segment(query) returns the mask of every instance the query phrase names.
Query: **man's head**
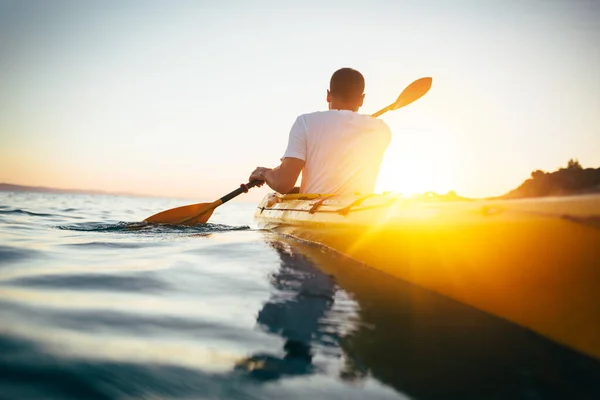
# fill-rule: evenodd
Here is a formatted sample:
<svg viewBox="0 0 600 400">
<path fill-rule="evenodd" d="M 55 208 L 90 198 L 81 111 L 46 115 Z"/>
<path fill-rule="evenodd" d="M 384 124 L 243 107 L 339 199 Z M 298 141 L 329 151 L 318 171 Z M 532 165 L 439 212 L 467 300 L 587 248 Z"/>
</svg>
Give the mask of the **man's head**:
<svg viewBox="0 0 600 400">
<path fill-rule="evenodd" d="M 327 93 L 327 100 L 329 104 L 329 109 L 342 109 L 356 111 L 363 105 L 365 82 L 363 75 L 359 72 L 351 68 L 341 68 L 332 75 L 330 82 L 330 87 Z"/>
</svg>

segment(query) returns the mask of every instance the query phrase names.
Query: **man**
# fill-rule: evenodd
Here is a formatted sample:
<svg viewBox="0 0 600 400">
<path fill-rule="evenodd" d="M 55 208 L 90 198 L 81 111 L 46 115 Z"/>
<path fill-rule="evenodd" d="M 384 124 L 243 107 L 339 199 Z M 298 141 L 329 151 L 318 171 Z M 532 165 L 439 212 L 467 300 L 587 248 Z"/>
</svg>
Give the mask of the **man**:
<svg viewBox="0 0 600 400">
<path fill-rule="evenodd" d="M 300 115 L 296 120 L 291 129 L 287 148 L 278 167 L 274 168 L 257 167 L 248 179 L 264 181 L 272 189 L 280 193 L 290 193 L 302 171 L 301 193 L 311 194 L 318 193 L 338 194 L 373 193 L 384 152 L 391 141 L 391 131 L 385 122 L 357 112 L 363 104 L 365 83 L 364 78 L 360 72 L 350 68 L 341 68 L 332 75 L 327 96 L 330 110 Z"/>
</svg>

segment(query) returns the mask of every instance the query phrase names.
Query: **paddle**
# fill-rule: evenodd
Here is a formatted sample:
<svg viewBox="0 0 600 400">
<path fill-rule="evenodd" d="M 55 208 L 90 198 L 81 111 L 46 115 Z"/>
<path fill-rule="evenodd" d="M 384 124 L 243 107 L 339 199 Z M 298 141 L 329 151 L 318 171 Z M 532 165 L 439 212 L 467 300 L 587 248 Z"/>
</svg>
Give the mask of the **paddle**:
<svg viewBox="0 0 600 400">
<path fill-rule="evenodd" d="M 378 117 L 388 111 L 396 110 L 405 106 L 417 100 L 427 93 L 431 87 L 432 83 L 432 77 L 425 77 L 414 81 L 410 85 L 405 88 L 394 103 L 378 111 L 371 116 L 374 117 Z"/>
<path fill-rule="evenodd" d="M 261 183 L 263 181 L 255 180 L 246 184 L 242 184 L 239 188 L 235 190 L 215 201 L 210 203 L 201 203 L 183 206 L 160 212 L 145 219 L 144 221 L 150 223 L 157 223 L 177 225 L 192 225 L 206 223 L 212 214 L 215 208 L 245 192 L 249 189 Z"/>
<path fill-rule="evenodd" d="M 261 183 L 261 181 L 255 180 L 242 185 L 237 189 L 217 200 L 210 203 L 201 203 L 178 207 L 155 214 L 143 220 L 149 223 L 157 223 L 179 225 L 192 225 L 206 223 L 211 216 L 214 210 L 219 206 L 245 192 L 249 189 Z M 409 104 L 419 99 L 429 91 L 432 83 L 432 78 L 426 77 L 414 81 L 404 89 L 395 102 L 373 114 L 372 117 L 377 117 L 388 111 L 396 110 Z"/>
</svg>

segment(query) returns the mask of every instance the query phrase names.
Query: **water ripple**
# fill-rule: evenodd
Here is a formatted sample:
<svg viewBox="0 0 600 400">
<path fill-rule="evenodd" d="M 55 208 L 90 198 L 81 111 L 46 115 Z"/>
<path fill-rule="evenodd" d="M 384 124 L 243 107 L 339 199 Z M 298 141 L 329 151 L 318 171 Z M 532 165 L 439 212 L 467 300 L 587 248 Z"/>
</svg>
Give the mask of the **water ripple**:
<svg viewBox="0 0 600 400">
<path fill-rule="evenodd" d="M 3 394 L 12 399 L 78 399 L 101 400 L 132 398 L 193 398 L 202 392 L 202 398 L 230 398 L 249 399 L 258 398 L 251 394 L 253 387 L 242 388 L 239 384 L 233 384 L 232 380 L 240 380 L 241 376 L 236 377 L 229 374 L 219 374 L 206 372 L 188 367 L 167 365 L 158 363 L 138 363 L 130 361 L 97 360 L 57 357 L 35 342 L 16 338 L 6 335 L 0 335 L 0 375 L 2 379 Z"/>
<path fill-rule="evenodd" d="M 38 213 L 29 211 L 22 209 L 12 209 L 4 210 L 0 209 L 0 215 L 24 215 L 40 217 L 50 217 L 54 215 L 52 214 L 42 213 Z"/>
<path fill-rule="evenodd" d="M 64 247 L 98 249 L 108 248 L 121 249 L 136 249 L 141 248 L 148 247 L 148 243 L 124 242 L 110 242 L 94 241 L 89 242 L 77 243 L 67 243 L 60 245 Z"/>
<path fill-rule="evenodd" d="M 20 248 L 10 246 L 0 245 L 0 265 L 17 261 L 28 259 L 34 257 L 39 256 L 39 252 L 35 250 L 22 247 Z"/>
<path fill-rule="evenodd" d="M 5 319 L 26 317 L 29 324 L 35 322 L 41 326 L 55 325 L 73 331 L 97 333 L 101 332 L 105 335 L 108 331 L 117 334 L 154 336 L 161 339 L 166 335 L 182 336 L 187 335 L 194 340 L 201 338 L 211 340 L 215 332 L 219 333 L 219 340 L 234 342 L 252 340 L 247 333 L 232 329 L 232 325 L 224 321 L 211 321 L 195 318 L 161 314 L 143 314 L 110 310 L 73 310 L 33 307 L 22 304 L 0 300 L 3 309 L 2 314 Z"/>
<path fill-rule="evenodd" d="M 86 222 L 84 223 L 78 223 L 67 225 L 62 225 L 56 226 L 57 229 L 84 232 L 116 232 L 131 233 L 129 232 L 156 234 L 157 233 L 209 233 L 244 230 L 249 230 L 250 226 L 233 226 L 209 223 L 195 226 L 157 224 L 151 224 L 144 222 L 120 222 L 113 224 L 109 224 L 98 222 Z"/>
<path fill-rule="evenodd" d="M 20 286 L 54 288 L 63 288 L 71 290 L 97 290 L 120 291 L 128 292 L 132 291 L 148 293 L 146 292 L 164 291 L 169 289 L 170 285 L 163 281 L 152 277 L 147 272 L 143 275 L 123 275 L 115 274 L 111 275 L 95 274 L 65 275 L 40 275 L 32 277 L 17 278 L 8 282 Z"/>
</svg>

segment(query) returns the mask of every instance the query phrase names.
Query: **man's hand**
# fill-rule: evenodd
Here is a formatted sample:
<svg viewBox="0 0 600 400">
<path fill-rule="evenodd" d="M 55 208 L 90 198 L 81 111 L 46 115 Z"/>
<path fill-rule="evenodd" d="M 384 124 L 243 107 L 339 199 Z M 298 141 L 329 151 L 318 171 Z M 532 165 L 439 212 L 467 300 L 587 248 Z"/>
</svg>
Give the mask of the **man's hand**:
<svg viewBox="0 0 600 400">
<path fill-rule="evenodd" d="M 260 183 L 255 186 L 260 187 L 266 182 L 266 173 L 272 170 L 269 168 L 261 167 L 257 167 L 251 174 L 249 178 L 249 181 L 256 180 L 258 180 L 262 182 Z"/>
<path fill-rule="evenodd" d="M 251 180 L 258 180 L 262 182 L 259 187 L 266 183 L 271 188 L 277 192 L 283 194 L 288 193 L 294 189 L 294 186 L 303 168 L 305 163 L 303 160 L 294 158 L 286 157 L 278 167 L 274 168 L 257 167 L 252 173 L 249 178 Z"/>
</svg>

